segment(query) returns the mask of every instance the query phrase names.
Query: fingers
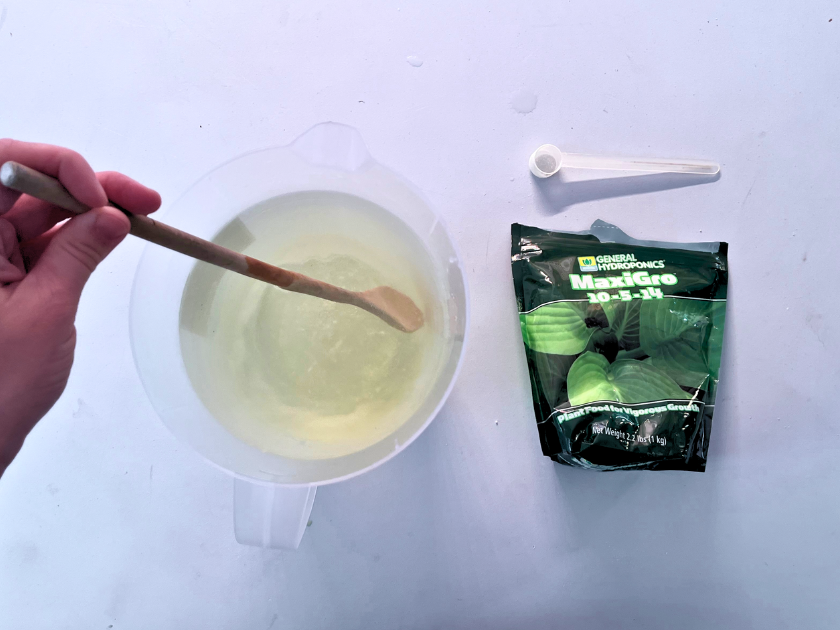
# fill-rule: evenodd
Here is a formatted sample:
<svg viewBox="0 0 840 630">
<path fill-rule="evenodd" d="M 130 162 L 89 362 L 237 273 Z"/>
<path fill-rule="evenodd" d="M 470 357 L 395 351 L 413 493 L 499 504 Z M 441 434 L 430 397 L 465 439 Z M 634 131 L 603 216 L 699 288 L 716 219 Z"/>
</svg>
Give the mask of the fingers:
<svg viewBox="0 0 840 630">
<path fill-rule="evenodd" d="M 161 196 L 155 191 L 118 172 L 99 172 L 97 177 L 111 201 L 123 208 L 135 214 L 147 215 L 159 209 L 161 202 Z"/>
<path fill-rule="evenodd" d="M 0 142 L 0 163 L 15 161 L 57 178 L 73 196 L 81 202 L 91 207 L 98 207 L 107 204 L 106 193 L 97 179 L 93 170 L 81 155 L 71 150 L 46 144 L 28 143 L 3 138 Z M 19 195 L 0 185 L 0 215 L 8 210 Z"/>
<path fill-rule="evenodd" d="M 19 239 L 22 243 L 34 239 L 58 223 L 75 215 L 40 200 L 24 195 L 14 205 L 14 207 L 3 217 L 14 225 L 18 233 Z M 111 201 L 133 213 L 146 215 L 160 208 L 161 199 L 159 194 L 153 190 L 120 173 L 112 172 L 97 173 L 98 180 L 103 187 Z"/>
<path fill-rule="evenodd" d="M 37 262 L 23 282 L 36 285 L 49 296 L 63 296 L 75 308 L 85 284 L 96 267 L 128 233 L 130 225 L 127 217 L 118 210 L 108 207 L 101 207 L 75 217 L 59 228 L 52 237 Z"/>
<path fill-rule="evenodd" d="M 53 205 L 24 194 L 15 204 L 13 208 L 2 217 L 11 223 L 17 231 L 20 242 L 26 242 L 49 230 L 58 223 L 74 216 L 71 212 L 65 211 Z"/>
<path fill-rule="evenodd" d="M 14 227 L 7 221 L 0 219 L 0 284 L 4 284 L 13 282 L 17 282 L 23 279 L 25 275 L 21 253 L 19 249 L 17 235 Z"/>
<path fill-rule="evenodd" d="M 55 235 L 59 232 L 63 225 L 57 225 L 33 239 L 20 242 L 20 249 L 26 270 L 33 269 L 37 262 L 52 240 Z"/>
<path fill-rule="evenodd" d="M 128 218 L 117 209 L 104 207 L 110 197 L 112 202 L 133 213 L 145 215 L 158 209 L 161 202 L 159 194 L 119 173 L 107 172 L 96 175 L 81 155 L 70 150 L 49 145 L 28 143 L 5 139 L 0 141 L 0 163 L 15 161 L 57 178 L 78 201 L 94 209 L 57 227 L 59 223 L 71 215 L 51 205 L 26 195 L 22 196 L 0 185 L 0 215 L 6 214 L 1 231 L 0 282 L 6 283 L 19 281 L 38 286 L 51 296 L 63 294 L 75 307 L 87 280 L 97 265 L 126 235 L 130 228 Z M 25 276 L 24 256 L 31 271 Z"/>
</svg>

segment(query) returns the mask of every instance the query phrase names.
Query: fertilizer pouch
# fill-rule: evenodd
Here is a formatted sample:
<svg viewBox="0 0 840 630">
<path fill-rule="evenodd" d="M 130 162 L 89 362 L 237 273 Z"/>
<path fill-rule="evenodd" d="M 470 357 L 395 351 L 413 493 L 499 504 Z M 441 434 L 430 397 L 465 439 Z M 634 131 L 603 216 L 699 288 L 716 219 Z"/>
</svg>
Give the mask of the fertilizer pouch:
<svg viewBox="0 0 840 630">
<path fill-rule="evenodd" d="M 530 376 L 535 411 L 543 453 L 561 464 L 600 470 L 651 469 L 705 470 L 720 365 L 727 290 L 727 243 L 669 243 L 634 240 L 612 225 L 597 220 L 586 233 L 553 232 L 517 224 L 512 224 L 512 269 L 520 322 Z"/>
</svg>

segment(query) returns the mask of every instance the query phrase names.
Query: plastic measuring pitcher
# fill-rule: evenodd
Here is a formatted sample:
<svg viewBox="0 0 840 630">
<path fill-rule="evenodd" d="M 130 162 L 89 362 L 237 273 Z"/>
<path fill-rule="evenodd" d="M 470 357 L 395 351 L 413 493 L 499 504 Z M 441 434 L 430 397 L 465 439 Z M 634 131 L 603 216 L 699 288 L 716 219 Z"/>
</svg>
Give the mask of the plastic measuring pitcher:
<svg viewBox="0 0 840 630">
<path fill-rule="evenodd" d="M 244 211 L 271 198 L 292 193 L 324 191 L 353 195 L 381 207 L 402 221 L 419 238 L 430 257 L 445 305 L 441 321 L 429 324 L 439 326 L 449 342 L 425 397 L 413 413 L 388 436 L 362 450 L 330 459 L 291 459 L 263 451 L 234 437 L 207 409 L 192 386 L 181 353 L 179 315 L 183 291 L 196 260 L 154 245 L 147 245 L 136 272 L 130 307 L 131 341 L 136 366 L 151 403 L 168 428 L 210 462 L 235 476 L 234 527 L 239 543 L 266 547 L 297 548 L 303 535 L 318 485 L 344 480 L 371 469 L 399 453 L 421 433 L 442 407 L 453 385 L 463 355 L 468 319 L 467 287 L 459 257 L 447 230 L 421 194 L 403 179 L 373 160 L 357 130 L 340 124 L 326 123 L 313 127 L 288 146 L 253 152 L 229 161 L 203 177 L 166 211 L 164 219 L 170 225 L 209 240 Z"/>
</svg>

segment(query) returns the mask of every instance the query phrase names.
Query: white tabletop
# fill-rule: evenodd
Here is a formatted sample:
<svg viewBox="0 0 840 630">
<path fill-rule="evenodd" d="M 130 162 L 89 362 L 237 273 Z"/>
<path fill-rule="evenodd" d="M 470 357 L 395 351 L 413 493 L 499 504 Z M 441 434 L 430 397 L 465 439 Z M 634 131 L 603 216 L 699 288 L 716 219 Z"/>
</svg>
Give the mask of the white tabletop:
<svg viewBox="0 0 840 630">
<path fill-rule="evenodd" d="M 58 629 L 397 628 L 646 628 L 836 628 L 840 615 L 840 446 L 840 427 L 833 395 L 840 377 L 837 281 L 840 133 L 840 10 L 832 0 L 708 2 L 337 1 L 243 0 L 124 0 L 119 2 L 0 0 L 0 135 L 66 145 L 81 151 L 98 170 L 122 170 L 174 199 L 207 170 L 247 150 L 286 143 L 315 123 L 332 119 L 358 128 L 376 159 L 412 180 L 443 213 L 464 255 L 472 296 L 471 338 L 460 379 L 441 415 L 407 451 L 369 474 L 319 491 L 308 530 L 297 553 L 238 546 L 232 532 L 232 480 L 175 440 L 158 420 L 135 373 L 128 340 L 128 295 L 143 244 L 130 237 L 94 274 L 79 309 L 77 360 L 65 395 L 29 437 L 21 454 L 0 481 L 0 628 Z M 664 472 L 598 473 L 561 467 L 541 455 L 510 275 L 509 223 L 518 222 L 554 229 L 582 230 L 598 217 L 616 224 L 633 236 L 667 241 L 725 240 L 730 243 L 731 277 L 721 387 L 706 473 Z M 720 179 L 700 185 L 685 175 L 582 180 L 577 173 L 537 184 L 526 168 L 529 153 L 549 141 L 569 151 L 715 159 L 723 165 Z"/>
</svg>

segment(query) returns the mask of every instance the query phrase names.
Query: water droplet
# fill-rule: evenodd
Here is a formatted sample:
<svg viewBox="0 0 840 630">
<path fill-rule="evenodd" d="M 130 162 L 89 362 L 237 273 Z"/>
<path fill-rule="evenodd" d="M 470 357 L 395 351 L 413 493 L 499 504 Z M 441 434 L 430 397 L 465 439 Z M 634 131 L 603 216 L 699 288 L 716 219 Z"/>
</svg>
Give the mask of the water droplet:
<svg viewBox="0 0 840 630">
<path fill-rule="evenodd" d="M 537 95 L 533 91 L 526 89 L 521 89 L 514 93 L 511 98 L 510 105 L 517 112 L 523 114 L 527 114 L 533 111 L 536 107 L 538 99 Z"/>
<path fill-rule="evenodd" d="M 411 66 L 415 67 L 419 67 L 423 65 L 424 61 L 421 56 L 414 55 L 410 55 L 405 59 Z"/>
</svg>

